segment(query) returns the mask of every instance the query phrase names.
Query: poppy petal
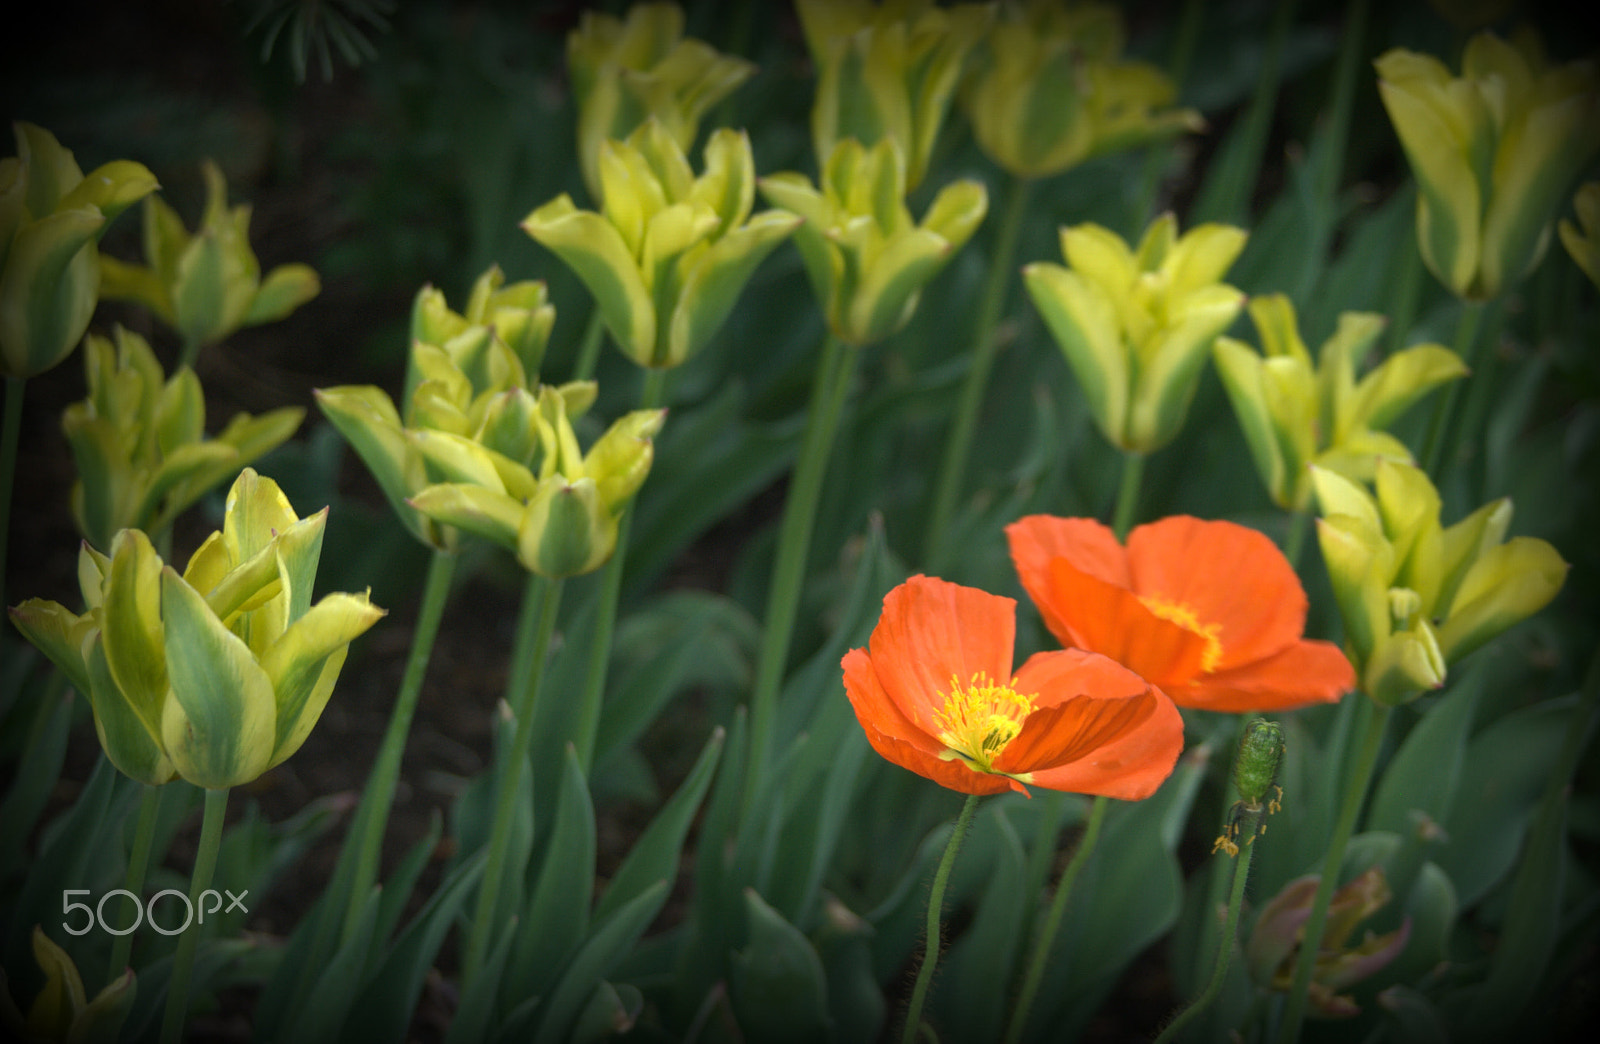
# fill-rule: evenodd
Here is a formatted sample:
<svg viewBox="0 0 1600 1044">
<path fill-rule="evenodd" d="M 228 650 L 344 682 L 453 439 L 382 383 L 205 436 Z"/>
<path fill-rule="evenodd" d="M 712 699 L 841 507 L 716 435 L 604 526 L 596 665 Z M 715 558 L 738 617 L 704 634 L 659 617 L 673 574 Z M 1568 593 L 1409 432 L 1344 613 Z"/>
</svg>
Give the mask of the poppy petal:
<svg viewBox="0 0 1600 1044">
<path fill-rule="evenodd" d="M 1039 693 L 1038 708 L 1024 722 L 1021 732 L 1009 742 L 994 764 L 998 770 L 1020 774 L 1053 768 L 1080 758 L 1138 728 L 1154 712 L 1156 700 L 1147 681 L 1102 656 L 1077 650 L 1036 654 L 1018 673 L 1018 690 Z"/>
<path fill-rule="evenodd" d="M 1048 588 L 1033 596 L 1049 629 L 1065 644 L 1107 656 L 1156 685 L 1181 684 L 1200 674 L 1208 643 L 1203 636 L 1155 615 L 1129 590 L 1110 584 L 1079 570 L 1066 558 L 1055 558 L 1048 563 Z"/>
<path fill-rule="evenodd" d="M 1144 598 L 1156 598 L 1191 611 L 1202 625 L 1216 627 L 1222 653 L 1212 669 L 1220 672 L 1269 657 L 1300 639 L 1304 626 L 1308 603 L 1296 573 L 1276 545 L 1260 531 L 1226 521 L 1206 521 L 1188 516 L 1174 516 L 1134 528 L 1127 542 L 1133 591 Z"/>
<path fill-rule="evenodd" d="M 974 770 L 958 759 L 946 759 L 927 753 L 904 741 L 880 732 L 863 723 L 866 736 L 873 749 L 887 760 L 950 789 L 969 794 L 991 794 L 1013 789 L 1013 781 L 1004 776 Z"/>
<path fill-rule="evenodd" d="M 1255 662 L 1195 679 L 1192 685 L 1172 689 L 1174 702 L 1182 706 L 1221 712 L 1282 711 L 1322 702 L 1336 702 L 1356 685 L 1355 672 L 1345 654 L 1333 643 L 1316 640 L 1302 640 L 1271 656 Z"/>
<path fill-rule="evenodd" d="M 1061 766 L 1033 772 L 1026 781 L 1044 788 L 1099 795 L 1124 800 L 1141 800 L 1152 795 L 1171 774 L 1183 747 L 1183 720 L 1176 707 L 1159 689 L 1152 688 L 1151 693 L 1156 699 L 1154 710 L 1141 725 L 1089 755 Z"/>
<path fill-rule="evenodd" d="M 938 732 L 933 716 L 941 710 L 953 677 L 965 683 L 981 672 L 1000 685 L 1010 681 L 1015 631 L 1015 600 L 917 574 L 889 592 L 884 599 L 883 612 L 869 642 L 872 666 L 885 692 L 912 724 L 930 735 Z"/>
<path fill-rule="evenodd" d="M 1035 578 L 1042 583 L 1047 577 L 1048 562 L 1054 558 L 1067 558 L 1081 571 L 1113 585 L 1125 588 L 1132 587 L 1127 555 L 1110 528 L 1095 520 L 1086 518 L 1063 518 L 1045 515 L 1030 515 L 1004 527 L 1014 565 L 1025 587 L 1032 593 Z"/>
<path fill-rule="evenodd" d="M 944 750 L 943 744 L 908 719 L 884 690 L 867 650 L 855 649 L 847 653 L 841 662 L 847 694 L 858 718 L 866 728 L 908 744 L 935 757 Z"/>
</svg>

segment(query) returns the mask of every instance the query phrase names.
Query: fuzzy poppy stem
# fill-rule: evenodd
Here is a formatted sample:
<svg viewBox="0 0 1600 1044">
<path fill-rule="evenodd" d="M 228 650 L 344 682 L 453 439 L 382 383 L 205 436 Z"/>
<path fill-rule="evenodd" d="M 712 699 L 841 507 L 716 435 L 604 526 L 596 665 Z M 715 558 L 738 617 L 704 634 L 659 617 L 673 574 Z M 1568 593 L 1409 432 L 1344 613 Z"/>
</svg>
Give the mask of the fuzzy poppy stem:
<svg viewBox="0 0 1600 1044">
<path fill-rule="evenodd" d="M 636 509 L 631 506 L 619 518 L 615 550 L 603 568 L 595 624 L 589 643 L 589 659 L 573 739 L 580 767 L 587 773 L 592 764 L 600 714 L 611 654 L 622 579 L 632 522 Z M 658 409 L 665 401 L 666 378 L 671 371 L 663 369 L 646 369 L 638 410 Z"/>
<path fill-rule="evenodd" d="M 174 959 L 160 1037 L 161 1044 L 177 1044 L 182 1038 L 189 1005 L 193 969 L 200 933 L 198 925 L 189 925 L 180 935 Z M 203 893 L 209 889 L 217 860 L 229 792 L 228 788 L 206 789 L 202 826 L 189 892 L 189 909 L 199 909 Z"/>
<path fill-rule="evenodd" d="M 462 964 L 462 988 L 469 988 L 486 959 L 508 856 L 509 842 L 519 795 L 523 790 L 523 768 L 533 736 L 533 722 L 540 680 L 555 627 L 563 584 L 561 579 L 549 579 L 530 573 L 519 615 L 507 697 L 514 719 L 514 731 L 505 762 L 498 768 L 493 821 L 484 873 L 480 883 L 477 905 Z"/>
<path fill-rule="evenodd" d="M 931 562 L 941 562 L 949 545 L 951 521 L 967 468 L 977 418 L 999 346 L 996 330 L 1006 301 L 1017 241 L 1032 183 L 1030 179 L 1013 175 L 1010 179 L 1006 203 L 979 303 L 976 323 L 972 338 L 973 352 L 943 456 L 923 544 L 924 557 Z"/>
<path fill-rule="evenodd" d="M 777 699 L 793 633 L 819 498 L 843 405 L 856 368 L 859 352 L 830 333 L 826 338 L 807 413 L 807 421 L 788 491 L 778 536 L 776 554 L 757 661 L 755 682 L 750 700 L 750 738 L 745 787 L 745 815 L 761 788 L 773 742 Z"/>
<path fill-rule="evenodd" d="M 1293 1044 L 1298 1040 L 1305 1014 L 1309 990 L 1326 926 L 1327 915 L 1338 880 L 1346 848 L 1368 789 L 1382 744 L 1390 709 L 1364 699 L 1360 712 L 1365 719 L 1355 765 L 1347 778 L 1337 822 L 1326 854 L 1320 879 L 1305 926 L 1294 977 L 1278 1039 L 1280 1044 Z"/>
<path fill-rule="evenodd" d="M 1033 1002 L 1037 994 L 1053 942 L 1059 928 L 1075 879 L 1093 852 L 1110 800 L 1103 796 L 1095 796 L 1083 835 L 1058 884 L 1042 929 L 1036 940 L 1024 981 L 1005 1036 L 1005 1044 L 1016 1044 L 1024 1032 Z"/>
<path fill-rule="evenodd" d="M 901 1044 L 914 1044 L 920 1030 L 922 1012 L 942 946 L 941 923 L 943 898 L 956 854 L 960 847 L 973 817 L 981 795 L 968 795 L 961 810 L 933 879 L 928 905 L 924 957 L 918 972 L 901 1037 Z"/>
<path fill-rule="evenodd" d="M 1209 1007 L 1221 992 L 1227 974 L 1236 940 L 1244 893 L 1255 846 L 1253 842 L 1261 817 L 1261 805 L 1252 810 L 1247 806 L 1239 822 L 1239 836 L 1247 839 L 1231 862 L 1233 877 L 1225 919 L 1212 976 L 1204 990 L 1161 1031 L 1153 1044 L 1165 1044 L 1176 1039 L 1180 1030 Z"/>
<path fill-rule="evenodd" d="M 145 784 L 141 788 L 141 802 L 123 888 L 138 900 L 143 893 L 155 828 L 165 787 Z M 135 932 L 129 931 L 116 936 L 107 972 L 107 982 L 113 982 L 128 969 Z"/>
</svg>

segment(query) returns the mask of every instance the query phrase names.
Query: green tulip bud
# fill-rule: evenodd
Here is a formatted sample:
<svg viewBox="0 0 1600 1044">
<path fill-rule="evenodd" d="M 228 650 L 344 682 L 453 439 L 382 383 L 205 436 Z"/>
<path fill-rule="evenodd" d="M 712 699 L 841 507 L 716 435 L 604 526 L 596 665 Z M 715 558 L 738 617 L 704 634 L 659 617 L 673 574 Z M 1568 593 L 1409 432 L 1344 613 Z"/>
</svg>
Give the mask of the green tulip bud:
<svg viewBox="0 0 1600 1044">
<path fill-rule="evenodd" d="M 657 119 L 681 151 L 690 148 L 697 136 L 701 116 L 753 75 L 757 67 L 744 59 L 722 54 L 700 40 L 683 37 L 684 15 L 678 4 L 653 2 L 632 5 L 624 21 L 598 11 L 585 11 L 567 42 L 568 69 L 578 109 L 577 128 L 579 162 L 590 198 L 604 200 L 598 162 L 604 141 L 626 139 L 651 118 Z"/>
<path fill-rule="evenodd" d="M 1262 343 L 1261 355 L 1233 337 L 1219 337 L 1212 348 L 1217 367 L 1259 472 L 1275 504 L 1297 512 L 1309 509 L 1312 493 L 1310 463 L 1359 482 L 1373 479 L 1378 458 L 1412 461 L 1406 445 L 1380 430 L 1431 389 L 1468 373 L 1454 352 L 1435 344 L 1415 345 L 1390 356 L 1357 382 L 1355 366 L 1368 353 L 1382 329 L 1382 317 L 1366 313 L 1342 313 L 1335 334 L 1323 344 L 1316 367 L 1298 333 L 1293 305 L 1284 294 L 1267 294 L 1252 299 L 1248 308 Z"/>
<path fill-rule="evenodd" d="M 107 298 L 129 300 L 144 305 L 180 335 L 190 356 L 200 347 L 218 343 L 242 327 L 281 320 L 320 292 L 320 281 L 314 270 L 301 263 L 279 265 L 262 278 L 258 261 L 248 239 L 251 206 L 228 207 L 226 182 L 219 168 L 208 159 L 202 169 L 207 188 L 207 202 L 199 229 L 191 236 L 174 210 L 156 196 L 147 197 L 144 206 L 144 266 L 130 264 L 108 257 L 103 259 L 101 294 Z"/>
<path fill-rule="evenodd" d="M 1152 223 L 1135 251 L 1111 230 L 1091 223 L 1061 230 L 1062 251 L 1070 268 L 1050 263 L 1033 263 L 1022 270 L 1029 293 L 1064 353 L 1087 398 L 1093 417 L 1109 441 L 1128 452 L 1147 453 L 1167 444 L 1181 428 L 1212 342 L 1231 324 L 1245 302 L 1243 293 L 1219 281 L 1244 247 L 1246 232 L 1220 224 L 1203 224 L 1179 238 L 1176 219 L 1168 213 Z"/>
<path fill-rule="evenodd" d="M 678 366 L 706 345 L 723 322 L 759 263 L 800 224 L 799 216 L 775 209 L 751 216 L 755 186 L 754 163 L 746 134 L 718 129 L 704 146 L 704 173 L 695 178 L 681 147 L 661 121 L 652 118 L 624 141 L 606 141 L 599 146 L 599 176 L 604 187 L 602 213 L 579 210 L 566 194 L 534 210 L 522 223 L 523 229 L 567 263 L 590 290 L 615 343 L 640 366 L 667 368 Z"/>
<path fill-rule="evenodd" d="M 44 372 L 63 360 L 84 335 L 101 290 L 101 264 L 96 245 L 113 218 L 158 187 L 154 176 L 142 165 L 128 161 L 109 162 L 84 177 L 72 154 L 45 129 L 22 121 L 13 125 L 18 155 L 0 161 L 0 377 L 25 378 Z"/>
<path fill-rule="evenodd" d="M 1435 276 L 1457 296 L 1474 301 L 1491 299 L 1526 276 L 1542 257 L 1559 201 L 1600 145 L 1600 73 L 1591 61 L 1550 66 L 1537 36 L 1530 31 L 1507 42 L 1485 31 L 1468 40 L 1459 78 L 1434 57 L 1396 48 L 1376 59 L 1380 93 L 1418 182 L 1417 236 L 1423 259 Z"/>
<path fill-rule="evenodd" d="M 918 226 L 904 203 L 907 187 L 904 156 L 896 140 L 887 136 L 869 149 L 852 138 L 839 142 L 826 162 L 819 188 L 802 175 L 786 171 L 760 180 L 761 191 L 770 202 L 801 215 L 805 223 L 794 232 L 810 282 L 832 333 L 847 344 L 862 346 L 880 341 L 905 326 L 915 309 L 922 289 L 973 234 L 987 211 L 987 193 L 981 183 L 964 179 L 941 189 Z"/>
<path fill-rule="evenodd" d="M 1580 225 L 1575 227 L 1569 220 L 1562 219 L 1558 227 L 1561 240 L 1573 259 L 1596 286 L 1600 289 L 1600 182 L 1588 182 L 1579 188 L 1572 203 Z"/>
<path fill-rule="evenodd" d="M 202 542 L 181 576 L 164 563 L 143 531 L 125 528 L 112 540 L 110 556 L 99 556 L 86 547 L 79 566 L 88 611 L 80 617 L 54 602 L 31 600 L 11 611 L 19 630 L 89 694 L 101 746 L 117 769 L 146 784 L 159 785 L 177 776 L 214 790 L 247 783 L 286 759 L 301 746 L 322 713 L 353 641 L 385 614 L 364 595 L 332 594 L 311 603 L 327 510 L 300 520 L 275 482 L 245 468 L 227 496 L 223 529 Z"/>
<path fill-rule="evenodd" d="M 665 420 L 665 410 L 636 411 L 620 419 L 585 455 L 581 451 L 567 411 L 567 398 L 549 386 L 540 388 L 533 423 L 539 439 L 538 451 L 530 462 L 517 461 L 469 439 L 439 431 L 413 430 L 406 435 L 438 479 L 409 498 L 410 507 L 437 523 L 480 535 L 512 551 L 524 567 L 542 576 L 558 578 L 592 572 L 614 553 L 620 514 L 646 476 L 653 457 L 653 438 Z"/>
<path fill-rule="evenodd" d="M 410 331 L 412 344 L 450 346 L 454 367 L 473 377 L 473 385 L 480 389 L 505 387 L 508 383 L 525 387 L 539 372 L 556 315 L 543 280 L 522 281 L 507 286 L 500 266 L 494 264 L 476 279 L 463 312 L 451 311 L 442 292 L 431 286 L 424 287 L 414 300 Z M 408 404 L 420 379 L 414 355 L 409 357 L 404 399 Z M 490 340 L 504 346 L 521 371 L 515 377 L 505 351 L 490 351 Z M 499 372 L 480 372 L 478 366 L 494 368 Z M 475 335 L 466 341 L 457 340 L 470 331 Z M 462 358 L 470 349 L 473 359 Z"/>
<path fill-rule="evenodd" d="M 1323 515 L 1318 525 L 1319 540 L 1345 628 L 1347 647 L 1369 697 L 1391 707 L 1444 684 L 1448 666 L 1550 602 L 1563 584 L 1568 566 L 1551 545 L 1539 539 L 1519 537 L 1503 543 L 1512 513 L 1509 500 L 1494 501 L 1446 529 L 1439 524 L 1440 498 L 1424 472 L 1411 465 L 1383 458 L 1377 463 L 1373 493 L 1331 470 L 1312 466 L 1312 481 Z"/>
<path fill-rule="evenodd" d="M 1048 0 L 1030 0 L 1026 5 L 1002 4 L 963 97 L 978 143 L 995 162 L 1021 178 L 1055 175 L 1098 155 L 1131 148 L 1180 133 L 1203 130 L 1204 122 L 1196 110 L 1171 108 L 1177 94 L 1176 86 L 1160 69 L 1146 63 L 1121 60 L 1125 31 L 1117 8 L 1100 4 L 1064 5 Z"/>
<path fill-rule="evenodd" d="M 813 143 L 819 163 L 826 160 L 841 142 L 853 138 L 869 147 L 888 137 L 896 141 L 906 156 L 906 191 L 921 185 L 942 124 L 959 81 L 967 54 L 983 37 L 993 16 L 992 4 L 964 3 L 941 9 L 928 1 L 878 4 L 868 0 L 797 0 L 796 7 L 818 77 L 812 116 Z"/>
<path fill-rule="evenodd" d="M 91 334 L 84 344 L 89 396 L 64 410 L 62 425 L 80 472 L 71 492 L 72 511 L 81 533 L 96 547 L 108 548 L 116 532 L 126 528 L 161 534 L 181 512 L 212 488 L 287 440 L 298 428 L 306 411 L 298 407 L 284 408 L 256 417 L 241 412 L 214 438 L 206 437 L 204 395 L 197 375 L 185 366 L 168 380 L 145 339 L 119 326 L 115 330 L 115 343 Z"/>
</svg>

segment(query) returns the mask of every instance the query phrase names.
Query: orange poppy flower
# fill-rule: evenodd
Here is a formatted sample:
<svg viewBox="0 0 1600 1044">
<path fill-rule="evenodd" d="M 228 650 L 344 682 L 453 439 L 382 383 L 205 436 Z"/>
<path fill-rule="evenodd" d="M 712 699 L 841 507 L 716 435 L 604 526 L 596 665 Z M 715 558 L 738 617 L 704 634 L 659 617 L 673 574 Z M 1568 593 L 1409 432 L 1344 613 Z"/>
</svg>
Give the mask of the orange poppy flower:
<svg viewBox="0 0 1600 1044">
<path fill-rule="evenodd" d="M 1014 566 L 1049 630 L 1065 645 L 1105 654 L 1148 680 L 1181 706 L 1223 712 L 1283 710 L 1318 702 L 1335 702 L 1356 684 L 1355 672 L 1341 650 L 1330 642 L 1302 639 L 1308 600 L 1295 572 L 1278 548 L 1261 532 L 1232 523 L 1176 516 L 1134 528 L 1124 549 L 1107 526 L 1093 520 L 1037 515 L 1022 518 L 1006 528 Z"/>
<path fill-rule="evenodd" d="M 949 788 L 969 794 L 997 793 L 1009 788 L 1027 794 L 1026 785 L 1134 800 L 1151 795 L 1172 771 L 1183 745 L 1183 723 L 1173 703 L 1139 676 L 1104 657 L 1077 650 L 1040 652 L 1012 674 L 1016 602 L 1010 599 L 919 574 L 889 592 L 867 649 L 853 649 L 841 659 L 848 696 L 872 746 L 886 759 Z"/>
</svg>

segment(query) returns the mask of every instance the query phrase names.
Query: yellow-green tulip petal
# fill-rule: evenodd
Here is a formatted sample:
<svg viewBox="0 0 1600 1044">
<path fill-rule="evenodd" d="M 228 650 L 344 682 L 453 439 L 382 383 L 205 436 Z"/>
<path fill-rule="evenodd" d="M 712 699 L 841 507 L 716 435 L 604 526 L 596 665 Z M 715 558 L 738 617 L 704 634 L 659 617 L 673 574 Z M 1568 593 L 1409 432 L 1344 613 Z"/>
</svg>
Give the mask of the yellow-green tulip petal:
<svg viewBox="0 0 1600 1044">
<path fill-rule="evenodd" d="M 674 366 L 681 364 L 707 343 L 724 322 L 755 270 L 766 257 L 800 225 L 801 218 L 781 210 L 771 210 L 759 215 L 712 243 L 683 280 L 678 301 L 672 313 L 665 359 L 651 359 L 651 365 Z"/>
<path fill-rule="evenodd" d="M 160 714 L 165 708 L 165 696 L 158 709 L 157 730 L 153 732 L 120 690 L 107 664 L 103 643 L 97 639 L 90 643 L 85 660 L 89 684 L 83 689 L 90 699 L 97 737 L 106 756 L 119 771 L 133 779 L 150 786 L 159 786 L 171 781 L 177 773 L 162 744 L 159 728 Z"/>
<path fill-rule="evenodd" d="M 600 567 L 616 549 L 617 519 L 601 504 L 595 479 L 585 477 L 571 482 L 558 477 L 543 483 L 522 514 L 516 546 L 518 560 L 528 569 L 542 576 L 561 578 L 584 574 Z"/>
<path fill-rule="evenodd" d="M 161 580 L 163 563 L 147 536 L 140 530 L 123 530 L 114 541 L 100 614 L 101 638 L 108 667 L 119 692 L 152 735 L 160 735 L 161 720 L 169 684 Z"/>
<path fill-rule="evenodd" d="M 614 512 L 636 492 L 646 478 L 653 459 L 653 437 L 661 430 L 666 418 L 666 409 L 633 411 L 616 422 L 591 448 L 584 461 L 586 472 L 595 479 L 600 502 Z"/>
<path fill-rule="evenodd" d="M 1528 537 L 1518 537 L 1483 552 L 1466 573 L 1448 609 L 1448 616 L 1440 630 L 1440 642 L 1448 659 L 1460 659 L 1506 629 L 1545 607 L 1555 596 L 1563 585 L 1569 566 L 1548 542 Z"/>
<path fill-rule="evenodd" d="M 656 341 L 655 316 L 651 297 L 639 274 L 634 258 L 614 226 L 597 214 L 577 210 L 565 194 L 533 211 L 522 223 L 523 230 L 560 257 L 577 274 L 596 301 L 609 331 L 618 343 L 647 355 Z"/>
<path fill-rule="evenodd" d="M 309 266 L 298 262 L 278 266 L 271 270 L 262 281 L 241 320 L 242 325 L 256 325 L 283 319 L 320 292 L 320 276 Z"/>
<path fill-rule="evenodd" d="M 33 598 L 9 609 L 10 618 L 22 635 L 63 672 L 74 689 L 86 695 L 90 692 L 83 650 L 86 638 L 98 628 L 98 622 L 92 614 L 77 615 L 55 602 Z"/>
<path fill-rule="evenodd" d="M 1380 644 L 1386 640 L 1391 630 L 1387 594 L 1394 567 L 1392 550 L 1378 529 L 1353 515 L 1325 515 L 1318 522 L 1318 537 L 1330 580 L 1345 626 L 1346 643 L 1358 665 L 1366 663 Z"/>
<path fill-rule="evenodd" d="M 266 770 L 273 752 L 277 716 L 271 681 L 244 642 L 222 625 L 203 598 L 168 567 L 161 575 L 161 604 L 166 633 L 167 667 L 173 697 L 164 703 L 161 730 L 163 745 L 178 773 L 195 785 L 212 789 L 227 788 L 253 780 Z"/>
<path fill-rule="evenodd" d="M 317 603 L 291 625 L 261 659 L 261 665 L 271 681 L 277 704 L 276 738 L 268 769 L 282 762 L 300 748 L 322 714 L 348 651 L 349 643 L 372 627 L 386 612 L 371 604 L 366 595 L 331 594 Z"/>
<path fill-rule="evenodd" d="M 1034 263 L 1023 267 L 1024 282 L 1035 305 L 1064 352 L 1100 428 L 1119 443 L 1127 426 L 1130 388 L 1129 359 L 1121 347 L 1119 325 L 1114 305 L 1097 286 L 1077 272 L 1051 263 Z"/>
<path fill-rule="evenodd" d="M 48 370 L 61 361 L 82 338 L 95 305 L 98 282 L 98 259 L 92 243 L 104 225 L 104 217 L 92 207 L 54 212 L 17 230 L 0 271 L 0 360 L 5 378 L 30 377 Z"/>
<path fill-rule="evenodd" d="M 1374 428 L 1386 428 L 1419 398 L 1443 383 L 1466 376 L 1468 369 L 1456 353 L 1439 345 L 1429 344 L 1410 347 L 1388 358 L 1364 378 L 1356 388 L 1352 412 L 1364 425 Z"/>
<path fill-rule="evenodd" d="M 502 546 L 513 549 L 517 546 L 517 535 L 523 516 L 523 504 L 509 496 L 477 486 L 461 484 L 439 484 L 425 487 L 410 499 L 411 506 L 434 521 L 480 535 Z"/>
<path fill-rule="evenodd" d="M 1363 679 L 1363 689 L 1374 701 L 1383 706 L 1393 707 L 1417 697 L 1424 691 L 1437 689 L 1444 684 L 1447 671 L 1447 659 L 1431 626 L 1423 619 L 1415 629 L 1396 633 L 1379 645 L 1367 664 Z"/>
</svg>

